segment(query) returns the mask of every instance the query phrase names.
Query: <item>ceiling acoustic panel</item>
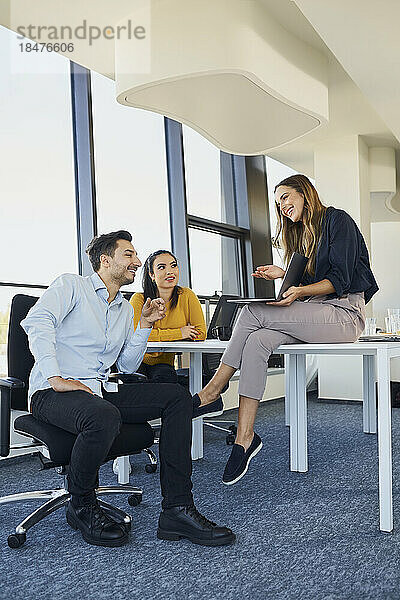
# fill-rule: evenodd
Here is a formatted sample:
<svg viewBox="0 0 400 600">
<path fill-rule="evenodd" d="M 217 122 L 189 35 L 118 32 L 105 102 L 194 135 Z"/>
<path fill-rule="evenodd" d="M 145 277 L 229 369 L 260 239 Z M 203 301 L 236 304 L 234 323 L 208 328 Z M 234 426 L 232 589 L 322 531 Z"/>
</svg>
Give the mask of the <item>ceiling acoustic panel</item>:
<svg viewBox="0 0 400 600">
<path fill-rule="evenodd" d="M 115 40 L 115 75 L 118 103 L 157 112 L 190 126 L 223 151 L 235 154 L 250 155 L 262 154 L 304 135 L 328 120 L 327 61 L 322 54 L 287 31 L 269 15 L 265 7 L 255 0 L 154 0 L 145 4 L 140 2 L 130 17 L 134 23 L 146 20 L 149 24 L 149 35 L 146 46 L 126 40 Z"/>
</svg>

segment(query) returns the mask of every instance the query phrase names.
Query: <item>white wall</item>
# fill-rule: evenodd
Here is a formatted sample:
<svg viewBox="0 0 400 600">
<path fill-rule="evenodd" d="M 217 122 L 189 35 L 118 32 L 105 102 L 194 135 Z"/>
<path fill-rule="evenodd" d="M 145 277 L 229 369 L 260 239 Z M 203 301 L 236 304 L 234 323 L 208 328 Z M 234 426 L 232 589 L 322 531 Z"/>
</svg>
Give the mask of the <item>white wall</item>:
<svg viewBox="0 0 400 600">
<path fill-rule="evenodd" d="M 318 356 L 318 396 L 323 399 L 362 400 L 362 358 L 357 356 L 343 356 L 339 357 L 335 356 Z"/>
<path fill-rule="evenodd" d="M 368 175 L 368 148 L 360 136 L 350 135 L 317 145 L 314 157 L 314 169 L 316 186 L 322 201 L 325 205 L 343 209 L 351 215 L 360 228 L 368 244 L 370 237 L 370 209 Z"/>
<path fill-rule="evenodd" d="M 372 267 L 378 282 L 380 290 L 374 297 L 373 302 L 373 311 L 379 326 L 384 327 L 384 318 L 387 314 L 387 308 L 400 308 L 400 288 L 399 265 L 398 259 L 400 240 L 400 222 L 395 222 L 382 222 L 372 223 Z M 391 379 L 394 381 L 400 381 L 400 359 L 393 359 L 391 362 Z"/>
<path fill-rule="evenodd" d="M 370 234 L 370 205 L 368 175 L 368 148 L 360 136 L 350 135 L 318 145 L 314 155 L 314 168 L 316 187 L 320 194 L 323 204 L 342 208 L 351 215 L 360 228 L 369 247 L 371 243 Z M 362 360 L 358 357 L 320 356 L 318 360 L 318 373 L 319 394 L 320 398 L 329 398 L 355 400 L 362 400 Z M 372 304 L 367 305 L 367 314 L 372 315 Z"/>
<path fill-rule="evenodd" d="M 321 193 L 321 198 L 324 204 L 343 208 L 355 219 L 361 230 L 370 250 L 371 265 L 380 289 L 373 299 L 367 306 L 367 316 L 377 316 L 379 326 L 383 327 L 387 309 L 400 307 L 400 280 L 398 276 L 398 256 L 400 237 L 400 222 L 396 220 L 371 223 L 371 207 L 369 187 L 369 169 L 368 148 L 360 136 L 348 136 L 318 146 L 315 153 L 315 171 L 316 187 Z M 319 374 L 319 395 L 323 398 L 328 398 L 362 400 L 362 359 L 358 357 L 336 357 L 324 356 L 318 358 Z M 391 360 L 391 380 L 400 382 L 400 359 Z M 387 219 L 391 219 L 391 213 L 385 209 Z"/>
</svg>

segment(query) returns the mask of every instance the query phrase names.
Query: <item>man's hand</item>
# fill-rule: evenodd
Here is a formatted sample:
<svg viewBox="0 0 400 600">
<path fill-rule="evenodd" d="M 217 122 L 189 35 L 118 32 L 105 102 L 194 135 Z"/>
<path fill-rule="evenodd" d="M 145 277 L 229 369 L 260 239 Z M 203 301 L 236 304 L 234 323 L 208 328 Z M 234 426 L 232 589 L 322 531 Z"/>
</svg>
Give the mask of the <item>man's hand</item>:
<svg viewBox="0 0 400 600">
<path fill-rule="evenodd" d="M 267 265 L 263 266 L 256 267 L 256 271 L 252 274 L 253 277 L 258 278 L 263 278 L 267 280 L 272 280 L 284 277 L 285 271 L 279 267 L 274 265 Z"/>
<path fill-rule="evenodd" d="M 195 340 L 199 333 L 194 326 L 191 326 L 190 324 L 181 328 L 182 338 L 183 339 L 188 339 Z"/>
<path fill-rule="evenodd" d="M 278 302 L 266 302 L 267 305 L 280 306 L 288 306 L 292 304 L 295 300 L 304 296 L 304 290 L 300 285 L 299 287 L 291 286 L 283 295 L 284 299 Z"/>
<path fill-rule="evenodd" d="M 92 396 L 95 393 L 87 386 L 78 380 L 68 380 L 63 378 L 59 376 L 55 376 L 48 379 L 49 382 L 53 390 L 57 392 L 66 392 L 75 391 L 79 390 L 89 392 Z"/>
<path fill-rule="evenodd" d="M 141 328 L 151 328 L 155 322 L 165 317 L 166 312 L 165 301 L 161 298 L 151 300 L 148 297 L 143 306 L 141 315 L 140 324 Z"/>
</svg>

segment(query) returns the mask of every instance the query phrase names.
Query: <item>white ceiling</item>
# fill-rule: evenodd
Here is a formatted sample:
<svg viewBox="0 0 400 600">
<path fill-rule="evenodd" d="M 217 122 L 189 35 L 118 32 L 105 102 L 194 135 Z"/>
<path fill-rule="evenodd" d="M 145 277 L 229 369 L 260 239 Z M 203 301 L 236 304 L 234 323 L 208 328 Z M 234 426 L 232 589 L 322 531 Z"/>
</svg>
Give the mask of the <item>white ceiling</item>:
<svg viewBox="0 0 400 600">
<path fill-rule="evenodd" d="M 393 103 L 392 92 L 400 83 L 400 54 L 399 35 L 389 31 L 397 28 L 400 21 L 400 0 L 384 0 L 378 4 L 375 0 L 337 0 L 330 2 L 323 0 L 259 0 L 274 17 L 289 31 L 323 53 L 329 59 L 329 94 L 330 116 L 329 123 L 301 139 L 274 151 L 271 156 L 309 175 L 313 175 L 313 149 L 320 141 L 339 136 L 355 134 L 362 135 L 368 146 L 385 146 L 400 148 L 400 135 L 396 134 L 398 126 L 400 131 L 400 97 Z M 387 119 L 390 104 L 392 120 Z M 379 78 L 378 90 L 375 84 Z M 399 81 L 394 85 L 394 79 Z"/>
<path fill-rule="evenodd" d="M 400 57 L 398 26 L 400 22 L 400 0 L 334 0 L 257 0 L 285 29 L 325 55 L 329 63 L 329 100 L 330 122 L 302 138 L 275 151 L 270 155 L 311 176 L 313 172 L 313 148 L 319 143 L 339 136 L 355 134 L 362 135 L 368 145 L 386 145 L 399 148 L 400 131 Z M 59 22 L 61 11 L 63 23 L 76 22 L 84 18 L 115 23 L 133 6 L 131 0 L 42 0 L 12 0 L 12 6 L 22 6 L 25 21 L 38 22 L 45 15 Z M 114 77 L 114 44 L 106 43 L 88 48 L 80 48 L 74 59 L 85 66 L 110 77 Z M 10 27 L 10 0 L 0 0 L 0 24 Z"/>
<path fill-rule="evenodd" d="M 400 38 L 399 34 L 400 14 L 400 0 L 335 0 L 335 2 L 322 2 L 318 0 L 295 0 L 299 7 L 324 41 L 396 137 L 400 141 Z"/>
<path fill-rule="evenodd" d="M 304 41 L 314 48 L 320 51 L 329 57 L 331 53 L 328 48 L 296 5 L 292 0 L 258 0 L 277 21 L 288 31 Z"/>
</svg>

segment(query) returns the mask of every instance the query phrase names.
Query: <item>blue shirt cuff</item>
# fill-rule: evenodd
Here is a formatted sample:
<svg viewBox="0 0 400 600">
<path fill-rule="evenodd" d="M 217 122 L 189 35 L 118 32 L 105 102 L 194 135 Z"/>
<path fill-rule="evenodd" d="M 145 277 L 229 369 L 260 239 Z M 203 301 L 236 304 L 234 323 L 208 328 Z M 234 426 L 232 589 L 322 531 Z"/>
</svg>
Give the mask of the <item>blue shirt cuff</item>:
<svg viewBox="0 0 400 600">
<path fill-rule="evenodd" d="M 135 334 L 139 336 L 142 339 L 147 341 L 153 328 L 141 328 L 140 321 L 135 331 Z"/>
<path fill-rule="evenodd" d="M 61 376 L 61 372 L 57 361 L 55 357 L 42 358 L 38 363 L 38 366 L 43 376 L 46 380 L 52 377 Z"/>
</svg>

